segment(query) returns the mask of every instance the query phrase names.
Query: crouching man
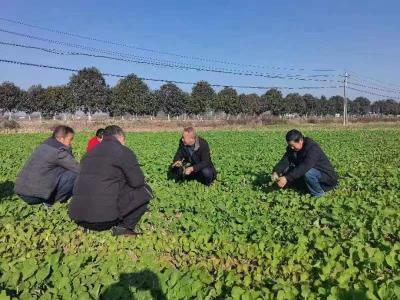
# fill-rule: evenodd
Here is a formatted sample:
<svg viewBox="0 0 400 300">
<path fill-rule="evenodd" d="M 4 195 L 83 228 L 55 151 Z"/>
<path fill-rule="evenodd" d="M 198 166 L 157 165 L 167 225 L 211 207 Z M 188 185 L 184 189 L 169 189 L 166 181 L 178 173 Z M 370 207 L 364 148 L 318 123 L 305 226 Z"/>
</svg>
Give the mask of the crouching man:
<svg viewBox="0 0 400 300">
<path fill-rule="evenodd" d="M 15 185 L 15 193 L 27 203 L 31 205 L 43 203 L 47 206 L 53 205 L 55 201 L 63 202 L 67 201 L 72 195 L 75 181 L 79 172 L 79 163 L 74 159 L 71 146 L 74 136 L 74 132 L 72 128 L 65 126 L 57 126 L 54 130 L 52 136 L 37 147 L 17 177 Z"/>
<path fill-rule="evenodd" d="M 304 136 L 300 131 L 293 129 L 286 134 L 286 141 L 288 145 L 285 153 L 283 157 L 273 169 L 272 180 L 277 182 L 278 187 L 283 188 L 289 184 L 295 187 L 300 187 L 305 184 L 308 192 L 315 196 L 323 196 L 328 191 L 336 187 L 338 179 L 337 174 L 328 158 L 318 144 L 310 138 Z"/>
<path fill-rule="evenodd" d="M 216 179 L 216 171 L 211 160 L 209 145 L 205 140 L 197 136 L 193 127 L 189 127 L 184 129 L 179 145 L 169 172 L 169 178 L 172 178 L 178 181 L 185 179 L 194 179 L 208 186 Z"/>
<path fill-rule="evenodd" d="M 105 128 L 102 142 L 85 155 L 81 162 L 81 170 L 74 189 L 74 196 L 69 207 L 69 217 L 79 225 L 87 229 L 98 231 L 108 230 L 112 228 L 113 235 L 136 235 L 135 226 L 146 211 L 148 203 L 153 197 L 151 189 L 145 182 L 144 176 L 135 155 L 125 144 L 125 138 L 123 130 L 117 126 L 113 125 Z"/>
</svg>

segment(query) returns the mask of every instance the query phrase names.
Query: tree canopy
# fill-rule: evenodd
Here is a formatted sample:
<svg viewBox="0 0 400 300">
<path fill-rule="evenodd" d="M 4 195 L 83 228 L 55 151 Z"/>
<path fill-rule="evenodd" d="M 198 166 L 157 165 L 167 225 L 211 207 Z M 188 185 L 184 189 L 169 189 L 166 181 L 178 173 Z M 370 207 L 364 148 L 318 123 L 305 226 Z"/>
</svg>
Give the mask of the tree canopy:
<svg viewBox="0 0 400 300">
<path fill-rule="evenodd" d="M 184 114 L 193 115 L 201 115 L 211 112 L 232 115 L 260 115 L 266 113 L 278 116 L 293 114 L 301 116 L 332 116 L 343 113 L 343 106 L 344 98 L 338 95 L 328 98 L 324 96 L 316 97 L 311 94 L 288 93 L 285 97 L 280 90 L 273 88 L 266 91 L 261 96 L 255 93 L 238 95 L 237 91 L 231 87 L 225 87 L 217 93 L 207 81 L 200 81 L 194 84 L 190 94 L 180 89 L 176 84 L 168 83 L 161 86 L 158 90 L 152 91 L 144 81 L 133 73 L 121 79 L 111 89 L 107 84 L 103 76 L 98 69 L 92 67 L 83 69 L 72 75 L 67 85 L 53 86 L 45 88 L 40 85 L 33 85 L 25 91 L 11 82 L 4 82 L 0 84 L 0 113 L 9 113 L 10 118 L 13 112 L 24 111 L 30 116 L 33 112 L 39 112 L 45 117 L 50 118 L 63 113 L 74 113 L 82 111 L 90 116 L 97 112 L 106 112 L 111 116 L 122 116 L 126 114 L 155 116 L 162 111 L 169 116 L 176 117 Z M 367 97 L 358 97 L 353 100 L 348 99 L 349 107 L 348 111 L 350 115 L 365 115 L 369 114 L 396 115 L 400 114 L 400 103 L 392 99 L 383 99 L 372 103 Z"/>
</svg>

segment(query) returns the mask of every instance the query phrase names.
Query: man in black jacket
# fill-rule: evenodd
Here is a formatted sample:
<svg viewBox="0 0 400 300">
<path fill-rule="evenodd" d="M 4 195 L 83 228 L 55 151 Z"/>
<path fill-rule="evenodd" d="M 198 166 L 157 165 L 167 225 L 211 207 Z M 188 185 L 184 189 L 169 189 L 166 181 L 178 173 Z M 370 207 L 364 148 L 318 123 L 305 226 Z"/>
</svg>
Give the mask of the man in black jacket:
<svg viewBox="0 0 400 300">
<path fill-rule="evenodd" d="M 283 157 L 273 169 L 272 180 L 276 182 L 279 187 L 282 188 L 289 184 L 297 186 L 300 180 L 303 180 L 309 192 L 314 196 L 322 196 L 325 192 L 334 188 L 337 184 L 338 176 L 328 158 L 318 144 L 310 138 L 304 137 L 300 131 L 293 129 L 286 134 L 286 139 L 288 146 L 286 152 Z"/>
<path fill-rule="evenodd" d="M 74 159 L 71 147 L 74 136 L 74 132 L 72 128 L 60 125 L 55 128 L 51 137 L 38 146 L 17 177 L 15 185 L 15 193 L 26 202 L 31 205 L 43 203 L 47 206 L 51 205 L 56 201 L 65 202 L 71 197 L 75 181 L 79 172 L 79 163 Z"/>
<path fill-rule="evenodd" d="M 135 155 L 125 144 L 125 135 L 120 127 L 113 125 L 105 128 L 102 142 L 84 156 L 81 162 L 81 170 L 74 189 L 74 196 L 69 208 L 69 216 L 79 225 L 87 229 L 101 231 L 113 228 L 113 235 L 138 235 L 134 230 L 135 226 L 146 211 L 148 203 L 153 197 L 151 189 L 145 182 L 144 176 Z"/>
<path fill-rule="evenodd" d="M 183 179 L 194 179 L 208 186 L 216 179 L 216 171 L 211 160 L 209 145 L 205 140 L 197 136 L 193 127 L 188 127 L 184 129 L 179 145 L 169 172 L 169 176 L 177 181 Z"/>
</svg>

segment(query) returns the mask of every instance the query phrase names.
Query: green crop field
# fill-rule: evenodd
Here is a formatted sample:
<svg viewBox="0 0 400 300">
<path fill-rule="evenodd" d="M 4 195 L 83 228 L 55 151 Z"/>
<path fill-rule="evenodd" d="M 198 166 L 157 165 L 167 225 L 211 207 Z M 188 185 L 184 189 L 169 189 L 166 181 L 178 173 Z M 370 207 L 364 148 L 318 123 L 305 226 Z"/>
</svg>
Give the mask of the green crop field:
<svg viewBox="0 0 400 300">
<path fill-rule="evenodd" d="M 139 230 L 145 234 L 136 238 L 114 237 L 108 232 L 86 234 L 68 218 L 66 204 L 57 204 L 48 212 L 40 206 L 28 206 L 13 194 L 13 183 L 19 170 L 32 151 L 47 136 L 43 134 L 0 135 L 0 299 L 248 299 L 400 299 L 400 127 L 382 128 L 373 130 L 362 128 L 350 130 L 333 129 L 305 130 L 305 134 L 318 141 L 331 159 L 340 176 L 340 186 L 322 198 L 314 198 L 289 190 L 278 190 L 269 184 L 269 174 L 274 164 L 281 156 L 285 147 L 283 130 L 255 131 L 214 131 L 202 133 L 211 146 L 213 159 L 219 173 L 217 182 L 208 189 L 193 181 L 179 185 L 166 180 L 166 169 L 177 147 L 179 133 L 131 133 L 127 135 L 127 144 L 137 154 L 148 181 L 157 195 L 151 203 L 150 210 L 140 222 Z M 78 134 L 75 140 L 74 152 L 79 159 L 83 154 L 89 134 Z"/>
</svg>

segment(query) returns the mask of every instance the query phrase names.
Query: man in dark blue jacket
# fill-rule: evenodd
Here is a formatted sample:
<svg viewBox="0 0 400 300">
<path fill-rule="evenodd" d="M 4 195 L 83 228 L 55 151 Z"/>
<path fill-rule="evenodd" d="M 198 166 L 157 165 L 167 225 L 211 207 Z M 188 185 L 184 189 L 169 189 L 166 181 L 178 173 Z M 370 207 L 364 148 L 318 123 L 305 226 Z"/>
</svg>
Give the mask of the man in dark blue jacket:
<svg viewBox="0 0 400 300">
<path fill-rule="evenodd" d="M 297 186 L 300 181 L 304 182 L 309 192 L 314 196 L 322 196 L 327 191 L 331 190 L 337 185 L 338 177 L 330 161 L 318 144 L 310 138 L 304 136 L 300 131 L 293 129 L 286 134 L 286 139 L 288 146 L 283 157 L 273 169 L 272 180 L 276 182 L 279 187 L 282 188 L 289 184 Z"/>
</svg>

